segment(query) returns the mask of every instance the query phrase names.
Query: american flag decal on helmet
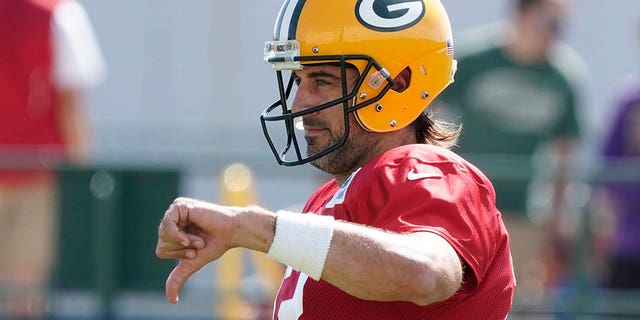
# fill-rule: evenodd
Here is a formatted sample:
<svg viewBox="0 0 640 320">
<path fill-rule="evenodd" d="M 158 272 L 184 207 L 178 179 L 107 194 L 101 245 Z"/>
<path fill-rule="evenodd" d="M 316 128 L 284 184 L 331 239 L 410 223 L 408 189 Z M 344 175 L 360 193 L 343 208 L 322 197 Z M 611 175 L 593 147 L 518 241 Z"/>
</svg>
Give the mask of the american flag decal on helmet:
<svg viewBox="0 0 640 320">
<path fill-rule="evenodd" d="M 452 38 L 448 38 L 446 41 L 446 52 L 445 50 L 446 55 L 453 55 L 454 53 L 454 43 Z"/>
</svg>

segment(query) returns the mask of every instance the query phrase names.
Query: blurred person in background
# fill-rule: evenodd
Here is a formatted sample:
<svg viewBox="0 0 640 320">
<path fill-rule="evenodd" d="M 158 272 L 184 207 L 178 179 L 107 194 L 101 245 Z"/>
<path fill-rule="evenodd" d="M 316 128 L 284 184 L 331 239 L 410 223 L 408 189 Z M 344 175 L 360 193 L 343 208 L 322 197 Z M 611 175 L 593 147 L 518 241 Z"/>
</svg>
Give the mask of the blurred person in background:
<svg viewBox="0 0 640 320">
<path fill-rule="evenodd" d="M 614 108 L 614 113 L 606 134 L 601 153 L 603 164 L 603 169 L 597 181 L 597 191 L 595 196 L 592 229 L 595 235 L 596 255 L 600 257 L 604 263 L 603 273 L 598 275 L 603 286 L 614 289 L 640 289 L 640 238 L 638 234 L 640 225 L 640 79 L 636 76 L 628 78 Z"/>
<path fill-rule="evenodd" d="M 496 190 L 498 207 L 502 212 L 512 240 L 511 244 L 518 287 L 516 291 L 516 300 L 520 295 L 528 301 L 536 301 L 541 295 L 545 284 L 560 282 L 564 271 L 572 230 L 565 228 L 568 215 L 565 198 L 574 165 L 572 161 L 580 131 L 577 116 L 579 90 L 587 69 L 581 59 L 560 40 L 568 4 L 563 0 L 515 0 L 510 22 L 494 24 L 471 31 L 459 41 L 459 69 L 454 84 L 440 97 L 447 113 L 446 117 L 459 118 L 465 124 L 458 149 L 488 174 Z M 531 180 L 535 176 L 540 177 L 539 181 Z M 534 161 L 539 153 L 541 161 Z"/>
<path fill-rule="evenodd" d="M 0 314 L 12 319 L 42 317 L 46 304 L 44 295 L 55 252 L 56 207 L 55 202 L 55 175 L 49 169 L 61 162 L 81 163 L 89 159 L 91 141 L 83 108 L 83 92 L 102 78 L 106 69 L 87 15 L 80 3 L 72 0 L 1 0 L 0 5 L 0 253 Z"/>
</svg>

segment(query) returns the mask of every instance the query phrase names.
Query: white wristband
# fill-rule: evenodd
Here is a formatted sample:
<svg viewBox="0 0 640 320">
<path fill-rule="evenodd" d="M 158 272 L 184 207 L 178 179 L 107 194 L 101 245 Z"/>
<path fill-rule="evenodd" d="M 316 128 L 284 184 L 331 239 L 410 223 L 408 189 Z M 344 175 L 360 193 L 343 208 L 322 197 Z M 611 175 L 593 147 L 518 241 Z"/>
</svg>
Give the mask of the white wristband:
<svg viewBox="0 0 640 320">
<path fill-rule="evenodd" d="M 314 280 L 320 280 L 325 262 L 330 246 L 334 228 L 334 221 L 333 217 L 314 214 L 305 214 L 282 211 L 277 212 L 275 233 L 273 241 L 266 255 L 270 258 L 278 261 L 306 274 Z"/>
</svg>

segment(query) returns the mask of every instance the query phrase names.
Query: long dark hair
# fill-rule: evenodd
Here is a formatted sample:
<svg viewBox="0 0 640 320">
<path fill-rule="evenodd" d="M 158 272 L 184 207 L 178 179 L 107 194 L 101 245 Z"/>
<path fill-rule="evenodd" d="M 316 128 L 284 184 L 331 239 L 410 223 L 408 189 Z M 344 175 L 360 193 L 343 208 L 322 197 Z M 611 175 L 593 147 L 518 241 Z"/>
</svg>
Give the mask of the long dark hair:
<svg viewBox="0 0 640 320">
<path fill-rule="evenodd" d="M 457 143 L 462 131 L 462 124 L 456 124 L 440 120 L 433 119 L 433 114 L 429 111 L 424 111 L 411 125 L 415 131 L 416 139 L 418 143 L 437 145 L 448 149 L 453 148 Z"/>
</svg>

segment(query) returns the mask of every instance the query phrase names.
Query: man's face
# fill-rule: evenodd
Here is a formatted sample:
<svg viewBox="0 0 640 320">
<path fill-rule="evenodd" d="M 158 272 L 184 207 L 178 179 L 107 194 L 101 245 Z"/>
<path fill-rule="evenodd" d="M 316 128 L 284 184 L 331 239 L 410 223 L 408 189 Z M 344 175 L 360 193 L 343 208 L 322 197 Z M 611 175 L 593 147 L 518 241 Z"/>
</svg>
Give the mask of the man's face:
<svg viewBox="0 0 640 320">
<path fill-rule="evenodd" d="M 295 78 L 298 86 L 293 104 L 293 112 L 298 112 L 343 97 L 340 67 L 331 65 L 318 65 L 316 66 L 309 66 L 295 72 Z M 313 155 L 337 143 L 345 134 L 345 121 L 343 104 L 340 103 L 332 107 L 304 116 L 303 122 L 307 144 L 307 155 Z M 344 146 L 333 152 L 312 162 L 312 164 L 321 170 L 331 174 L 347 174 L 360 165 L 365 156 L 371 141 L 371 133 L 366 132 L 357 122 L 352 113 L 348 118 L 350 133 Z M 358 70 L 347 67 L 346 72 L 347 92 L 351 91 L 358 77 Z"/>
<path fill-rule="evenodd" d="M 522 13 L 522 19 L 533 37 L 537 40 L 541 46 L 547 47 L 551 46 L 561 33 L 564 22 L 566 18 L 567 3 L 563 0 L 548 0 L 532 6 Z"/>
</svg>

